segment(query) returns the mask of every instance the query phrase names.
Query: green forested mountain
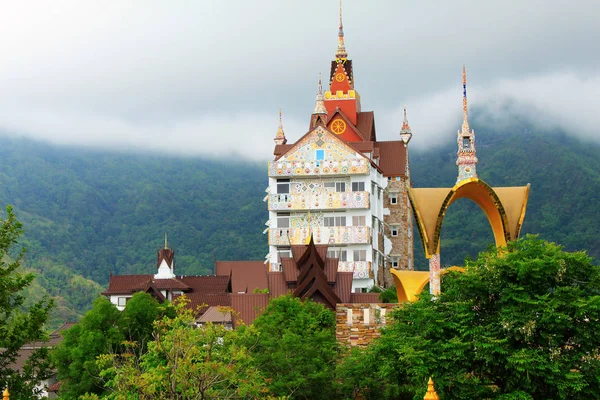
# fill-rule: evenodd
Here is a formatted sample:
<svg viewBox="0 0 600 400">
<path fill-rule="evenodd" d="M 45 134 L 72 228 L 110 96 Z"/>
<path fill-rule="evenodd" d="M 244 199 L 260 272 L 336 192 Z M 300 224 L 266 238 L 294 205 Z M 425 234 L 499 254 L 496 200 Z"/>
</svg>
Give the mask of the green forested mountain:
<svg viewBox="0 0 600 400">
<path fill-rule="evenodd" d="M 61 317 L 68 318 L 91 306 L 91 300 L 107 281 L 110 273 L 150 273 L 154 270 L 156 251 L 162 243 L 164 232 L 168 232 L 170 245 L 176 250 L 176 272 L 183 274 L 210 274 L 215 259 L 262 259 L 267 252 L 267 236 L 262 234 L 267 217 L 266 204 L 262 201 L 267 183 L 266 164 L 214 159 L 183 158 L 143 154 L 114 153 L 52 146 L 23 139 L 0 137 L 0 204 L 14 204 L 17 216 L 24 224 L 25 234 L 22 242 L 28 249 L 26 264 L 40 276 L 36 284 L 35 296 L 47 293 L 59 299 Z M 542 132 L 522 122 L 515 122 L 511 131 L 499 131 L 474 120 L 477 136 L 478 174 L 492 186 L 532 185 L 526 217 L 522 233 L 539 233 L 542 238 L 564 244 L 568 250 L 586 249 L 596 258 L 600 255 L 600 145 L 580 141 L 560 132 Z M 493 236 L 482 212 L 467 199 L 450 206 L 442 231 L 442 264 L 461 264 L 466 255 L 473 257 L 493 242 Z M 455 133 L 449 131 L 447 143 L 436 144 L 427 152 L 411 151 L 411 176 L 415 187 L 452 187 L 457 177 Z M 415 244 L 416 266 L 421 269 L 427 266 L 417 237 Z"/>
</svg>

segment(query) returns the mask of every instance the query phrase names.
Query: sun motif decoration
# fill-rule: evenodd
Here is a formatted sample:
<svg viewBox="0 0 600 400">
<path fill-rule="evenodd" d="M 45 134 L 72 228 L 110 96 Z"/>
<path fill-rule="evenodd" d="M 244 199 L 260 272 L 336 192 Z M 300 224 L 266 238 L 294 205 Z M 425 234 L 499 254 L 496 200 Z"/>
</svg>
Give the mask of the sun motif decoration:
<svg viewBox="0 0 600 400">
<path fill-rule="evenodd" d="M 341 82 L 344 81 L 345 77 L 345 74 L 340 72 L 339 72 L 335 74 L 335 78 L 337 82 Z"/>
<path fill-rule="evenodd" d="M 339 135 L 345 132 L 346 128 L 346 124 L 343 120 L 339 119 L 335 119 L 331 125 L 331 129 L 335 134 Z"/>
</svg>

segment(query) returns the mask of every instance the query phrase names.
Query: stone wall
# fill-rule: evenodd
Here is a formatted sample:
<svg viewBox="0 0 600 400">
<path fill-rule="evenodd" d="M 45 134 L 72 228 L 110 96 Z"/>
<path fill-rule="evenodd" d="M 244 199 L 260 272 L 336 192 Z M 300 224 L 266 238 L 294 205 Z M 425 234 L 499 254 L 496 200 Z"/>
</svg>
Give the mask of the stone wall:
<svg viewBox="0 0 600 400">
<path fill-rule="evenodd" d="M 336 309 L 336 338 L 340 344 L 350 347 L 358 346 L 365 347 L 375 339 L 381 335 L 380 328 L 386 324 L 386 317 L 390 310 L 398 306 L 398 304 L 392 303 L 350 303 L 348 304 L 337 304 Z"/>
<path fill-rule="evenodd" d="M 384 216 L 385 227 L 384 232 L 385 236 L 391 241 L 392 247 L 391 251 L 387 255 L 384 277 L 384 285 L 386 288 L 394 285 L 392 277 L 389 271 L 393 266 L 391 261 L 395 258 L 399 259 L 397 269 L 406 270 L 414 270 L 413 239 L 413 227 L 412 212 L 408 195 L 406 178 L 402 177 L 398 180 L 394 176 L 388 183 L 385 193 L 383 207 L 389 210 L 389 214 Z M 390 198 L 393 194 L 397 200 L 396 204 L 391 203 Z M 397 236 L 392 236 L 392 231 L 395 227 L 397 231 Z"/>
</svg>

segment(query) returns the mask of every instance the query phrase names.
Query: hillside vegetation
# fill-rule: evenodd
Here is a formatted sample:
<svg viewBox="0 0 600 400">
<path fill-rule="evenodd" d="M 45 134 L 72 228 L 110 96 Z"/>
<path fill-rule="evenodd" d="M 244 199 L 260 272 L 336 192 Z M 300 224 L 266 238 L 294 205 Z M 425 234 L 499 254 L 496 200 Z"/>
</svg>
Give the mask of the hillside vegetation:
<svg viewBox="0 0 600 400">
<path fill-rule="evenodd" d="M 109 274 L 154 272 L 157 249 L 162 245 L 164 232 L 168 232 L 169 243 L 176 251 L 176 274 L 211 274 L 215 259 L 262 259 L 267 252 L 267 236 L 262 234 L 267 216 L 266 204 L 262 201 L 267 184 L 266 164 L 214 159 L 182 158 L 143 154 L 136 155 L 57 147 L 22 139 L 0 137 L 0 204 L 13 204 L 18 218 L 23 222 L 25 233 L 21 243 L 29 249 L 25 259 L 26 266 L 39 274 L 35 298 L 45 293 L 58 297 L 62 319 L 72 319 L 91 306 L 91 301 L 108 281 Z M 568 250 L 586 249 L 595 258 L 600 257 L 600 161 L 598 144 L 582 142 L 561 132 L 542 132 L 520 122 L 509 132 L 495 130 L 475 121 L 479 176 L 493 186 L 532 185 L 526 217 L 522 233 L 539 233 L 542 238 L 564 244 Z M 462 264 L 465 257 L 473 258 L 493 242 L 492 232 L 483 214 L 473 202 L 462 200 L 451 206 L 445 219 L 442 232 L 442 264 L 448 265 Z M 415 187 L 452 187 L 456 179 L 456 145 L 450 132 L 448 142 L 425 152 L 411 151 L 411 176 Z M 415 241 L 415 265 L 420 269 L 428 268 L 418 237 Z"/>
</svg>

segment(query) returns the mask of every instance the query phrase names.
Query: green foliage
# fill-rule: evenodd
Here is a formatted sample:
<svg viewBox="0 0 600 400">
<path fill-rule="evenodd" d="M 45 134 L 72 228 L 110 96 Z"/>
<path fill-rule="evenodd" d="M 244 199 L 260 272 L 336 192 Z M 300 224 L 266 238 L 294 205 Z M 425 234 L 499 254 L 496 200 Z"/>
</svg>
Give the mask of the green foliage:
<svg viewBox="0 0 600 400">
<path fill-rule="evenodd" d="M 111 391 L 105 398 L 114 399 L 203 399 L 257 398 L 266 396 L 265 382 L 259 372 L 252 367 L 252 359 L 247 348 L 239 344 L 251 342 L 250 337 L 254 335 L 253 328 L 249 327 L 235 331 L 228 330 L 222 325 L 205 324 L 202 328 L 196 328 L 194 311 L 185 307 L 185 301 L 175 302 L 176 315 L 172 318 L 165 317 L 155 322 L 154 340 L 148 343 L 148 352 L 138 357 L 136 356 L 137 346 L 131 343 L 124 354 L 106 354 L 98 357 L 98 364 L 102 369 L 102 375 Z"/>
<path fill-rule="evenodd" d="M 596 335 L 600 328 L 600 267 L 594 265 L 584 253 L 569 253 L 554 244 L 528 236 L 499 251 L 493 249 L 481 254 L 475 262 L 467 262 L 465 273 L 453 272 L 443 276 L 442 294 L 436 299 L 425 293 L 414 303 L 407 304 L 390 314 L 391 322 L 378 340 L 367 351 L 354 353 L 341 369 L 343 376 L 353 383 L 353 388 L 362 388 L 366 398 L 413 398 L 416 393 L 422 396 L 428 377 L 432 375 L 441 398 L 466 399 L 484 398 L 527 399 L 584 399 L 597 397 L 600 390 L 600 336 Z"/>
<path fill-rule="evenodd" d="M 335 336 L 335 314 L 321 304 L 310 300 L 304 301 L 290 295 L 271 299 L 266 309 L 254 322 L 253 326 L 258 333 L 256 345 L 251 348 L 256 367 L 267 377 L 269 390 L 274 396 L 288 396 L 294 399 L 325 399 L 335 397 L 336 383 L 332 378 L 339 355 L 337 342 Z"/>
<path fill-rule="evenodd" d="M 21 399 L 33 398 L 34 386 L 49 375 L 50 371 L 47 359 L 47 349 L 40 349 L 32 354 L 23 369 L 19 371 L 15 370 L 13 365 L 19 350 L 24 344 L 34 341 L 41 341 L 48 338 L 43 330 L 53 303 L 44 298 L 30 304 L 25 308 L 25 299 L 24 291 L 34 280 L 34 274 L 25 274 L 20 271 L 20 264 L 24 249 L 11 260 L 8 253 L 17 245 L 17 241 L 22 232 L 22 225 L 16 218 L 11 207 L 6 206 L 6 218 L 0 222 L 0 388 L 10 387 L 12 398 Z"/>
<path fill-rule="evenodd" d="M 174 315 L 173 307 L 168 303 L 160 304 L 147 293 L 140 292 L 135 294 L 127 304 L 125 310 L 121 313 L 106 297 L 99 297 L 94 302 L 93 308 L 87 312 L 80 322 L 72 327 L 64 333 L 64 339 L 57 348 L 52 351 L 52 357 L 58 372 L 58 378 L 63 384 L 60 390 L 61 396 L 65 398 L 76 398 L 86 393 L 102 394 L 105 390 L 104 380 L 100 376 L 100 371 L 96 364 L 96 358 L 103 354 L 119 354 L 124 351 L 123 342 L 135 344 L 139 354 L 145 351 L 146 347 L 152 336 L 153 322 L 165 315 L 170 316 Z"/>
</svg>

